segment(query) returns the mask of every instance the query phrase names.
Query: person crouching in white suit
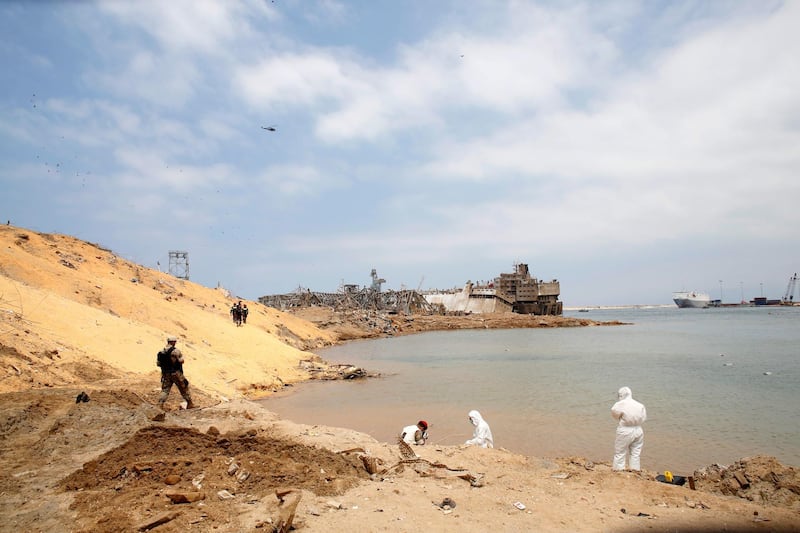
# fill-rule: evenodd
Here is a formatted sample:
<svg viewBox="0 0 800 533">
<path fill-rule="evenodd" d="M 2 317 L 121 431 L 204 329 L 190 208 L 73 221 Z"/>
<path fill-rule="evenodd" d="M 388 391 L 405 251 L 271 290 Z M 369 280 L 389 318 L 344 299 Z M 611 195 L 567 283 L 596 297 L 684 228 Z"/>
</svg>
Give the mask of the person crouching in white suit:
<svg viewBox="0 0 800 533">
<path fill-rule="evenodd" d="M 618 421 L 615 442 L 615 451 L 612 469 L 616 471 L 625 470 L 626 460 L 629 456 L 628 463 L 629 469 L 637 471 L 641 470 L 640 457 L 644 439 L 642 425 L 646 420 L 647 416 L 645 406 L 632 398 L 632 393 L 630 387 L 621 387 L 618 392 L 618 400 L 611 408 L 612 417 Z"/>
<path fill-rule="evenodd" d="M 469 420 L 474 427 L 473 438 L 465 442 L 466 445 L 477 445 L 486 448 L 493 448 L 493 438 L 491 430 L 488 424 L 477 410 L 473 410 L 468 413 Z"/>
</svg>

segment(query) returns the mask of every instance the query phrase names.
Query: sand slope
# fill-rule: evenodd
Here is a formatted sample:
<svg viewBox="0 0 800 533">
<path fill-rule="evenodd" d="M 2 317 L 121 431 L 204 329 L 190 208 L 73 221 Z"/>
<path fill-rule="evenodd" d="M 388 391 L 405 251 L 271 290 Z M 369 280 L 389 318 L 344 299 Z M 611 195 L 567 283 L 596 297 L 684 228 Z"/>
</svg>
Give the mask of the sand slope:
<svg viewBox="0 0 800 533">
<path fill-rule="evenodd" d="M 230 319 L 229 308 L 236 301 L 223 289 L 211 289 L 126 261 L 108 250 L 67 236 L 40 234 L 11 226 L 0 226 L 0 326 L 4 371 L 12 373 L 0 382 L 0 392 L 35 386 L 55 386 L 98 377 L 137 377 L 155 382 L 159 379 L 154 357 L 169 333 L 177 336 L 186 361 L 185 370 L 191 382 L 208 393 L 229 398 L 249 396 L 309 377 L 298 365 L 299 361 L 318 359 L 307 350 L 333 343 L 334 337 L 307 322 L 251 301 L 247 302 L 250 311 L 247 326 L 237 328 Z"/>
</svg>

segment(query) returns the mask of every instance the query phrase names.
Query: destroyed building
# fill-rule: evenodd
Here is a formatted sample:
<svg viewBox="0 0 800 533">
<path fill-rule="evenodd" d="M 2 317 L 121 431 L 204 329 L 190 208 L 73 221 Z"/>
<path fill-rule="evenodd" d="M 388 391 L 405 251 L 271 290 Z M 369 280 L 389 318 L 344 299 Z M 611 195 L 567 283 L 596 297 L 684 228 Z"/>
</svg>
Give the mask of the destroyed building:
<svg viewBox="0 0 800 533">
<path fill-rule="evenodd" d="M 508 312 L 537 315 L 562 315 L 564 305 L 559 301 L 560 287 L 558 280 L 546 282 L 531 277 L 527 263 L 514 264 L 514 273 L 502 273 L 490 283 L 474 284 L 468 280 L 463 289 L 422 291 L 413 290 L 383 291 L 381 286 L 386 280 L 378 277 L 375 268 L 371 272 L 372 282 L 370 286 L 360 287 L 354 284 L 343 284 L 337 293 L 316 292 L 300 287 L 292 293 L 259 297 L 259 303 L 282 310 L 316 306 L 325 306 L 341 311 L 358 310 L 408 314 L 440 314 L 497 313 Z"/>
<path fill-rule="evenodd" d="M 527 263 L 514 264 L 514 273 L 502 273 L 490 283 L 476 285 L 469 280 L 461 290 L 441 291 L 429 291 L 424 294 L 425 299 L 433 305 L 443 306 L 447 312 L 480 313 L 512 312 L 522 314 L 545 315 L 563 315 L 563 303 L 559 301 L 560 285 L 557 279 L 547 282 L 531 277 Z"/>
</svg>

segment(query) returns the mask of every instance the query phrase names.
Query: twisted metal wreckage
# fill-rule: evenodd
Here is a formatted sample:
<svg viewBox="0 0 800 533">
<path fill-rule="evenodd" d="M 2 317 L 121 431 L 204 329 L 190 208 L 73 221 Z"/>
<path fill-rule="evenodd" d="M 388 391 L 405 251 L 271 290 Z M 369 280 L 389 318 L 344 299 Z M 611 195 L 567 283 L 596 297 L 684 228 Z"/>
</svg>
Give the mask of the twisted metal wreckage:
<svg viewBox="0 0 800 533">
<path fill-rule="evenodd" d="M 361 288 L 354 284 L 343 284 L 337 293 L 314 292 L 300 286 L 293 292 L 288 294 L 261 296 L 258 302 L 274 308 L 285 310 L 318 306 L 331 308 L 338 312 L 364 312 L 368 314 L 397 314 L 412 315 L 494 313 L 511 312 L 520 314 L 543 315 L 562 315 L 563 305 L 560 299 L 560 283 L 555 279 L 548 282 L 532 277 L 526 263 L 516 263 L 512 273 L 502 273 L 491 282 L 483 284 L 466 283 L 463 289 L 419 292 L 419 290 L 381 291 L 381 285 L 386 281 L 378 276 L 375 269 L 371 270 L 372 285 Z"/>
<path fill-rule="evenodd" d="M 259 297 L 258 301 L 267 306 L 282 310 L 288 310 L 315 306 L 330 307 L 337 311 L 370 311 L 411 315 L 412 314 L 444 314 L 444 307 L 430 303 L 417 290 L 382 291 L 381 286 L 386 280 L 377 277 L 376 269 L 371 269 L 372 285 L 361 288 L 354 284 L 345 284 L 335 293 L 317 292 L 300 286 L 293 293 L 270 295 Z"/>
</svg>

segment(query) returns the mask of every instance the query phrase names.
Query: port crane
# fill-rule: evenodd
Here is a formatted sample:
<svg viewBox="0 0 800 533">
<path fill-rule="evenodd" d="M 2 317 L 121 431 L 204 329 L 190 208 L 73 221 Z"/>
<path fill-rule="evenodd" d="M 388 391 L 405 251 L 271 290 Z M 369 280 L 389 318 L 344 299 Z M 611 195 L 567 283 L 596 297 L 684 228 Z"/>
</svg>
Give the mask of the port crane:
<svg viewBox="0 0 800 533">
<path fill-rule="evenodd" d="M 787 305 L 793 305 L 793 299 L 797 280 L 798 276 L 795 272 L 789 279 L 786 291 L 781 301 L 782 304 Z"/>
</svg>

